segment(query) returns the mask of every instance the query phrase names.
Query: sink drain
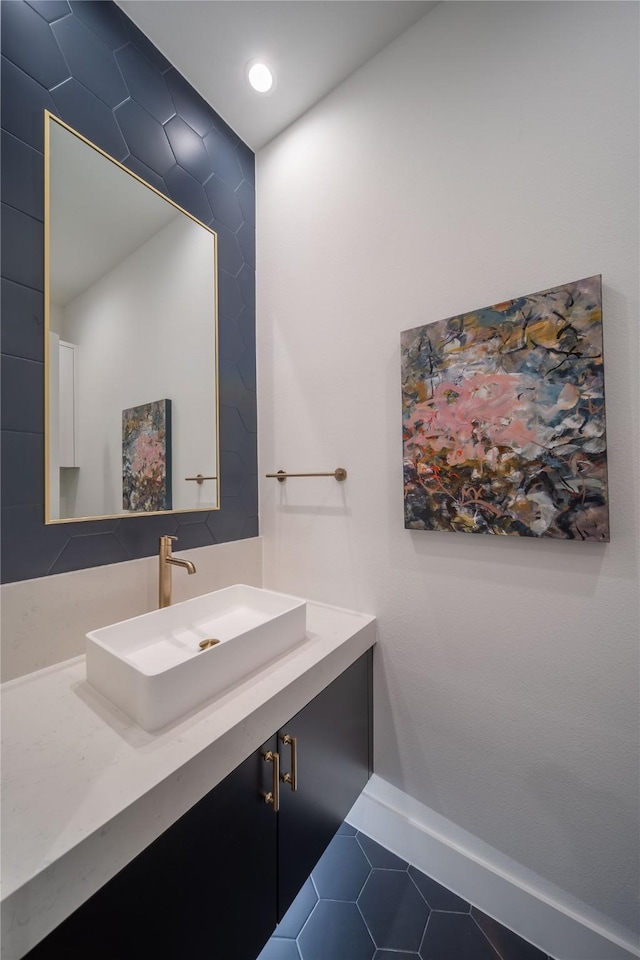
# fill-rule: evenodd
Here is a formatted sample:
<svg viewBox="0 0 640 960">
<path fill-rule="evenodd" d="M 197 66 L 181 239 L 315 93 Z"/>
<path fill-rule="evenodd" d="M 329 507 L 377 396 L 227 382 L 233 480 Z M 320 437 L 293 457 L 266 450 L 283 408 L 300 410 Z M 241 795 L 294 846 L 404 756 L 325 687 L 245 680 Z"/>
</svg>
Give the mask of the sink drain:
<svg viewBox="0 0 640 960">
<path fill-rule="evenodd" d="M 202 640 L 199 644 L 199 649 L 204 650 L 214 646 L 221 642 L 219 639 L 211 638 L 213 639 L 208 639 Z"/>
</svg>

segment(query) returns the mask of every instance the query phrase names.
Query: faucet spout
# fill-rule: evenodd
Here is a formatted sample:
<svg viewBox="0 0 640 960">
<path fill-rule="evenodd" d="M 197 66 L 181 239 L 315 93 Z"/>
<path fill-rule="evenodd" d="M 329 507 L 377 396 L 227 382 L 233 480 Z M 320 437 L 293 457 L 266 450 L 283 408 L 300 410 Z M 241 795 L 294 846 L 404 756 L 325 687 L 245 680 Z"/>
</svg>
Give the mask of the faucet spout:
<svg viewBox="0 0 640 960">
<path fill-rule="evenodd" d="M 166 563 L 169 564 L 182 567 L 187 569 L 189 575 L 196 574 L 196 569 L 195 565 L 191 561 L 173 557 L 174 556 L 166 557 Z"/>
<path fill-rule="evenodd" d="M 172 587 L 171 566 L 178 566 L 186 569 L 189 575 L 196 573 L 196 567 L 191 561 L 173 557 L 172 552 L 172 543 L 177 540 L 177 537 L 168 535 L 159 538 L 159 607 L 162 608 L 169 606 L 172 600 Z"/>
</svg>

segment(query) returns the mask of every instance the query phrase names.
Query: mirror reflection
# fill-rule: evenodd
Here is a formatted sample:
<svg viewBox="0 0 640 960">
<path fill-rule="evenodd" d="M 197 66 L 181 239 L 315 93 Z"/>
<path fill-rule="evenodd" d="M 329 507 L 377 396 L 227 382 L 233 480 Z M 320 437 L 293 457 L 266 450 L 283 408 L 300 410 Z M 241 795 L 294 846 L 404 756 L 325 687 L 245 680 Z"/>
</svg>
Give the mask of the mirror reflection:
<svg viewBox="0 0 640 960">
<path fill-rule="evenodd" d="M 218 508 L 218 468 L 216 234 L 55 118 L 47 114 L 46 171 L 46 378 L 47 522 Z"/>
</svg>

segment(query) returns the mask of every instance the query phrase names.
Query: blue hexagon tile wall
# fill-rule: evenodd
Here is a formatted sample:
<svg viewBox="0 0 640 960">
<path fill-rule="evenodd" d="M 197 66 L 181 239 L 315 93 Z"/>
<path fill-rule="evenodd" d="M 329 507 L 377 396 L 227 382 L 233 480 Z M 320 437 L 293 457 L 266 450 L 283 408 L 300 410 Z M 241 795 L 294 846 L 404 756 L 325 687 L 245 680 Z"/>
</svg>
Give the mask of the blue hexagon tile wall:
<svg viewBox="0 0 640 960">
<path fill-rule="evenodd" d="M 255 199 L 254 154 L 112 1 L 104 0 L 2 0 L 2 18 L 2 360 L 2 581 L 7 582 L 153 555 L 159 534 L 176 533 L 183 549 L 254 536 L 258 534 L 255 349 Z M 213 512 L 44 526 L 43 263 L 43 111 L 45 107 L 217 231 L 219 239 L 219 375 L 221 449 L 221 510 Z"/>
</svg>

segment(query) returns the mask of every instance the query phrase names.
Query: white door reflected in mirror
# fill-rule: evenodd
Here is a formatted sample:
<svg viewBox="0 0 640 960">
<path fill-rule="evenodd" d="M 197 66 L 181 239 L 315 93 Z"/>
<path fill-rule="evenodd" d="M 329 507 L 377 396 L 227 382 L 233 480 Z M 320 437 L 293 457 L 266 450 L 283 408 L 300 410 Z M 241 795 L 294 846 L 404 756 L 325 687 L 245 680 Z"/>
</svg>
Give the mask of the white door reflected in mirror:
<svg viewBox="0 0 640 960">
<path fill-rule="evenodd" d="M 47 401 L 46 406 L 47 522 L 182 511 L 218 509 L 217 294 L 216 234 L 51 116 L 47 114 L 47 201 L 46 206 L 47 268 L 45 272 Z M 211 478 L 199 484 L 185 479 L 198 474 Z"/>
</svg>

